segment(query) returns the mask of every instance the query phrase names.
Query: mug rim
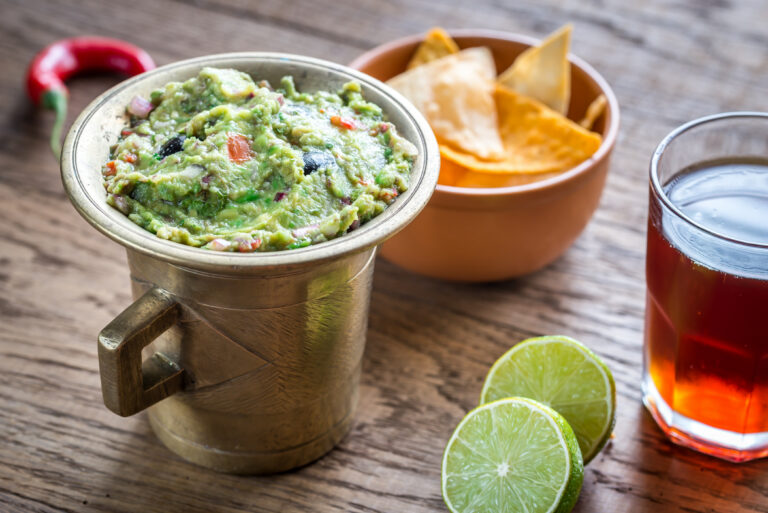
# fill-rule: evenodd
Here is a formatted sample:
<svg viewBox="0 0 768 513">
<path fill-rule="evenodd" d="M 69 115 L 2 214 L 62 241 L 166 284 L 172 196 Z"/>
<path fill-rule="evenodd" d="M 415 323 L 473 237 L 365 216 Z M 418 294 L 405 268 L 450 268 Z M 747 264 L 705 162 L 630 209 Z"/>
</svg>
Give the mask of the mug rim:
<svg viewBox="0 0 768 513">
<path fill-rule="evenodd" d="M 176 265 L 215 272 L 244 272 L 259 269 L 302 267 L 370 249 L 396 233 L 414 219 L 427 203 L 436 187 L 439 170 L 439 152 L 436 140 L 426 120 L 410 102 L 392 89 L 374 78 L 343 65 L 319 59 L 292 54 L 273 52 L 237 52 L 202 56 L 171 63 L 123 81 L 100 95 L 87 106 L 72 125 L 65 140 L 60 160 L 62 181 L 70 200 L 81 215 L 95 228 L 125 247 Z M 345 80 L 355 80 L 361 83 L 363 90 L 376 90 L 382 98 L 376 101 L 386 110 L 397 111 L 402 119 L 396 125 L 406 122 L 419 140 L 412 140 L 420 155 L 414 163 L 409 188 L 381 213 L 354 231 L 330 240 L 291 250 L 249 253 L 221 252 L 199 248 L 163 239 L 131 222 L 129 226 L 115 220 L 113 214 L 128 218 L 103 201 L 99 201 L 85 188 L 77 162 L 78 152 L 88 150 L 81 144 L 85 127 L 119 94 L 138 87 L 148 79 L 173 71 L 194 70 L 204 66 L 225 63 L 231 67 L 238 67 L 230 61 L 252 64 L 256 62 L 278 63 L 288 61 L 310 71 L 314 69 L 325 70 Z"/>
<path fill-rule="evenodd" d="M 720 233 L 694 220 L 675 205 L 664 190 L 659 178 L 659 172 L 660 164 L 666 149 L 680 136 L 700 126 L 725 120 L 744 119 L 757 119 L 765 121 L 768 126 L 768 113 L 753 111 L 731 111 L 702 117 L 695 119 L 677 127 L 662 139 L 652 155 L 649 172 L 649 182 L 651 190 L 664 206 L 678 218 L 687 224 L 708 235 L 724 241 L 746 247 L 750 247 L 768 250 L 768 243 L 746 241 Z"/>
</svg>

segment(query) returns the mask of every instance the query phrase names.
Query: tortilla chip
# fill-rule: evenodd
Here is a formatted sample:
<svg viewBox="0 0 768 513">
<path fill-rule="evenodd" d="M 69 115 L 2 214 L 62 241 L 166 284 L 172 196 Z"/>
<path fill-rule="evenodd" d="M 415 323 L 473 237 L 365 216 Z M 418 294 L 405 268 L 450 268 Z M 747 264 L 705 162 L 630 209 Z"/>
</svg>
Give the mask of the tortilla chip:
<svg viewBox="0 0 768 513">
<path fill-rule="evenodd" d="M 497 122 L 497 111 L 494 99 L 495 64 L 489 49 L 481 47 L 464 50 L 409 70 L 389 80 L 388 84 L 409 99 L 427 119 L 439 142 L 488 160 L 501 158 L 504 153 Z"/>
<path fill-rule="evenodd" d="M 498 78 L 499 83 L 522 94 L 538 100 L 561 114 L 565 115 L 569 106 L 570 94 L 570 64 L 567 57 L 569 50 L 572 26 L 567 24 L 551 35 L 538 46 L 529 48 L 517 57 L 513 64 L 504 72 Z"/>
<path fill-rule="evenodd" d="M 438 183 L 444 185 L 458 185 L 458 183 L 468 171 L 466 168 L 446 159 L 441 159 L 440 166 L 440 170 L 438 178 Z M 442 148 L 444 145 L 438 145 Z"/>
<path fill-rule="evenodd" d="M 456 182 L 456 186 L 460 187 L 477 188 L 488 188 L 507 187 L 525 185 L 545 180 L 558 175 L 561 173 L 547 173 L 531 175 L 489 173 L 478 173 L 468 172 Z"/>
<path fill-rule="evenodd" d="M 607 98 L 601 93 L 597 98 L 595 98 L 588 107 L 583 118 L 578 124 L 587 130 L 591 130 L 597 120 L 605 111 L 607 107 Z"/>
<path fill-rule="evenodd" d="M 427 34 L 424 40 L 417 48 L 407 66 L 408 70 L 446 56 L 459 52 L 459 47 L 449 34 L 441 28 L 437 27 L 430 30 Z"/>
<path fill-rule="evenodd" d="M 467 169 L 469 174 L 453 179 L 465 186 L 487 186 L 491 182 L 519 181 L 520 177 L 478 177 L 479 173 L 503 175 L 530 175 L 521 181 L 536 181 L 570 169 L 591 157 L 601 144 L 600 134 L 589 131 L 540 103 L 498 84 L 495 94 L 496 104 L 498 109 L 499 129 L 505 152 L 504 159 L 497 161 L 485 161 L 469 153 L 446 146 L 441 146 L 441 154 L 443 158 Z"/>
<path fill-rule="evenodd" d="M 438 184 L 460 187 L 488 188 L 515 186 L 522 185 L 544 180 L 559 174 L 559 172 L 555 173 L 522 174 L 516 173 L 491 173 L 475 172 L 464 167 L 446 158 L 441 159 L 441 165 Z M 440 148 L 442 154 L 445 146 L 441 144 Z"/>
</svg>

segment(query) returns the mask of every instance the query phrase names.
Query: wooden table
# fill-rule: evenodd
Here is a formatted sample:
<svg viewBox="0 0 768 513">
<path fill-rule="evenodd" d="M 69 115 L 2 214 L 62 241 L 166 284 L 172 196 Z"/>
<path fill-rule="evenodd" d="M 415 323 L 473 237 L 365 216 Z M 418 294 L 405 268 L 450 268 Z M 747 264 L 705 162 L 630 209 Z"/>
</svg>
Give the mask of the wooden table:
<svg viewBox="0 0 768 513">
<path fill-rule="evenodd" d="M 657 0 L 642 2 L 587 0 L 560 7 L 555 0 L 444 2 L 438 1 L 202 0 L 186 3 L 137 0 L 108 5 L 97 0 L 1 0 L 0 9 L 0 305 L 0 512 L 285 512 L 289 511 L 422 512 L 444 511 L 439 480 L 442 449 L 454 427 L 478 397 L 484 375 L 493 361 L 516 341 L 538 334 L 565 333 L 584 341 L 605 359 L 618 381 L 618 419 L 614 439 L 587 469 L 577 512 L 768 512 L 768 460 L 739 465 L 725 463 L 670 444 L 640 404 L 647 165 L 655 145 L 672 127 L 699 116 L 727 110 L 768 110 L 768 4 L 760 0 Z M 22 86 L 23 72 L 34 53 L 54 39 L 87 33 L 109 34 L 143 45 L 160 64 L 207 53 L 241 50 L 286 51 L 346 62 L 365 50 L 390 39 L 425 30 L 432 26 L 490 28 L 542 36 L 568 21 L 575 22 L 573 51 L 595 66 L 616 89 L 622 108 L 622 129 L 602 203 L 586 231 L 562 258 L 541 272 L 523 279 L 486 285 L 456 285 L 414 276 L 382 260 L 377 263 L 359 410 L 352 433 L 327 457 L 298 471 L 272 477 L 237 477 L 212 473 L 181 461 L 154 439 L 143 414 L 123 420 L 102 405 L 96 357 L 96 333 L 131 301 L 123 250 L 88 226 L 68 203 L 46 141 L 52 118 L 28 105 Z M 98 76 L 73 79 L 70 119 L 116 78 Z"/>
</svg>

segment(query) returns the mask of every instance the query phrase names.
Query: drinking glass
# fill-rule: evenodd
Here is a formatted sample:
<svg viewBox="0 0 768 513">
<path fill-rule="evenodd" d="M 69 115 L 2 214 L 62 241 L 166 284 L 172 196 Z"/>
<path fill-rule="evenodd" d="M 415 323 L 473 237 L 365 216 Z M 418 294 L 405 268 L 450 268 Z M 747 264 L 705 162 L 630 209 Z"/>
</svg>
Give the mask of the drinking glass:
<svg viewBox="0 0 768 513">
<path fill-rule="evenodd" d="M 644 353 L 643 401 L 662 430 L 676 443 L 731 461 L 746 461 L 768 455 L 768 113 L 726 113 L 695 120 L 673 131 L 660 143 L 651 160 L 646 269 L 647 286 Z"/>
</svg>

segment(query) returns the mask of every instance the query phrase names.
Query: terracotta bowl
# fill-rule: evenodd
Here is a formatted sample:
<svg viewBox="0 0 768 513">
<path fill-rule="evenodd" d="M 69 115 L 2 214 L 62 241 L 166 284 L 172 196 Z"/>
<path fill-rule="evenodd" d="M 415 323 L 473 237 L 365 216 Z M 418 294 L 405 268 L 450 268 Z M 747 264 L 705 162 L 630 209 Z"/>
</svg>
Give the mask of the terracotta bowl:
<svg viewBox="0 0 768 513">
<path fill-rule="evenodd" d="M 471 282 L 495 281 L 516 277 L 538 270 L 558 258 L 581 233 L 598 205 L 619 127 L 618 103 L 609 85 L 592 67 L 571 54 L 572 87 L 568 118 L 580 120 L 591 101 L 602 93 L 608 99 L 608 107 L 593 129 L 602 134 L 603 142 L 592 158 L 557 176 L 530 184 L 493 188 L 469 188 L 439 185 L 427 206 L 412 223 L 380 248 L 383 257 L 411 271 L 442 279 Z M 350 66 L 381 80 L 386 80 L 402 72 L 423 35 L 416 35 L 381 45 L 355 59 Z M 491 48 L 499 72 L 505 70 L 523 50 L 539 41 L 527 37 L 502 32 L 471 30 L 457 30 L 450 33 L 461 48 L 484 46 Z"/>
</svg>

